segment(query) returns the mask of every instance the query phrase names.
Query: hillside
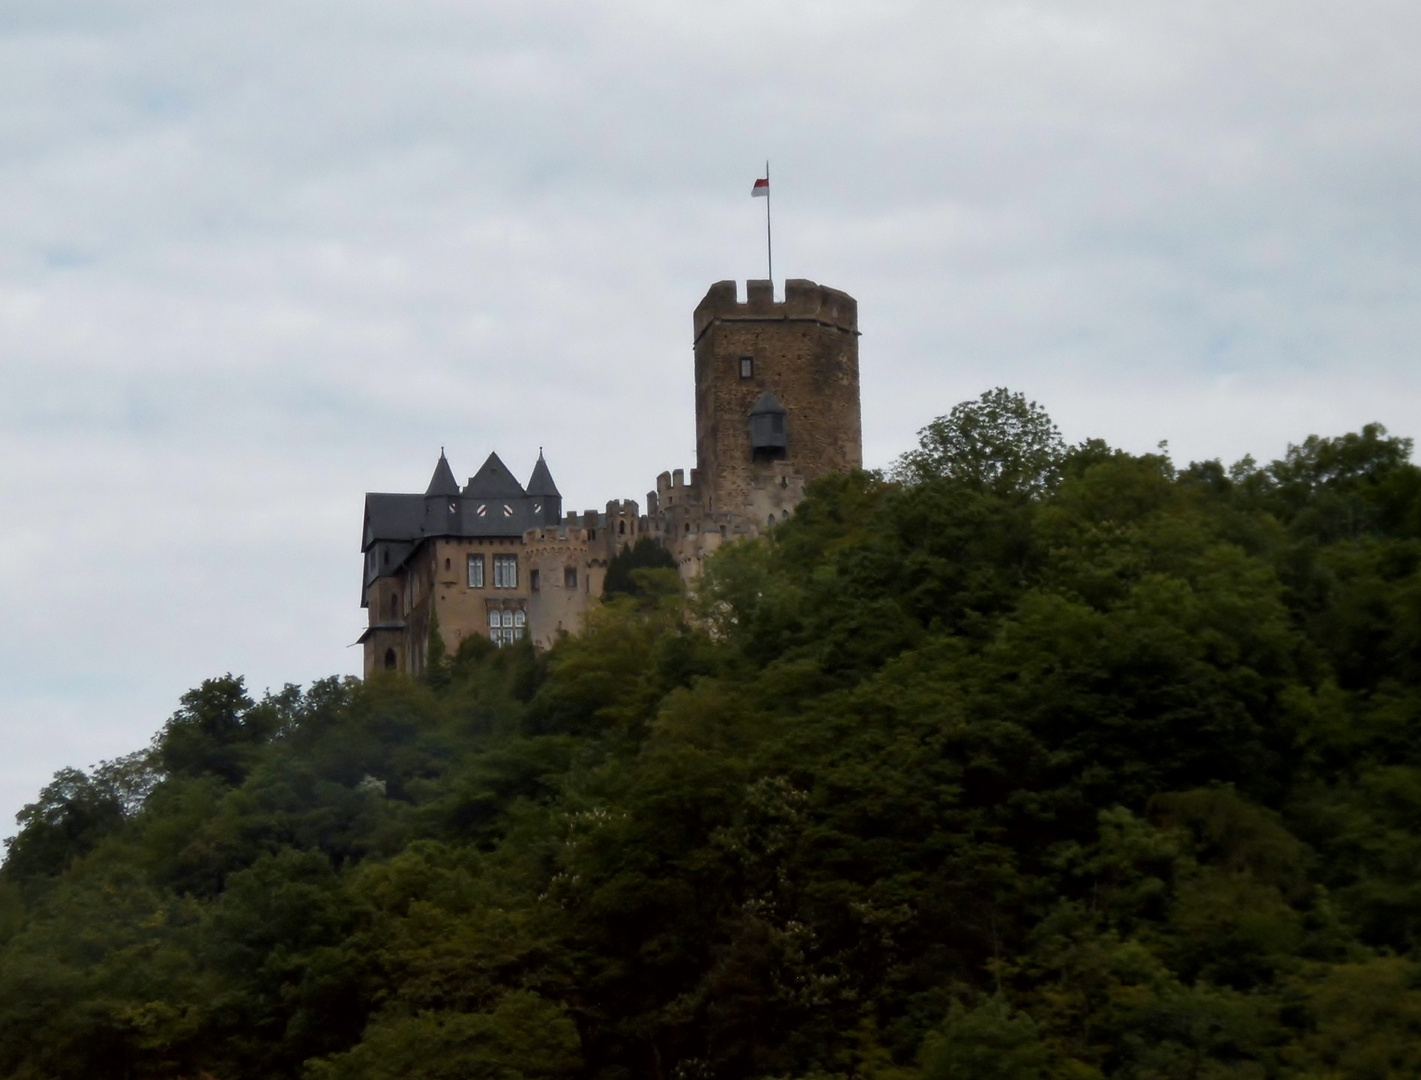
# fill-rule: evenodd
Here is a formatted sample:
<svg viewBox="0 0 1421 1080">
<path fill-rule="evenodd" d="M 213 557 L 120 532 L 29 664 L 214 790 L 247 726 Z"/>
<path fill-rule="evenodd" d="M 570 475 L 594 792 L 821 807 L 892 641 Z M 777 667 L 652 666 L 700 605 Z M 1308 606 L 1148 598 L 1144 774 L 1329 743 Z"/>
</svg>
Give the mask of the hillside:
<svg viewBox="0 0 1421 1080">
<path fill-rule="evenodd" d="M 544 653 L 468 642 L 429 679 L 332 680 L 255 699 L 229 674 L 189 692 L 149 749 L 86 773 L 65 770 L 26 811 L 0 874 L 0 1076 L 30 1078 L 697 1080 L 824 1075 L 890 1080 L 1386 1078 L 1421 1076 L 1421 484 L 1409 443 L 1375 426 L 1337 438 L 1309 438 L 1272 465 L 1173 464 L 1091 443 L 1065 448 L 1041 410 L 998 390 L 936 422 L 889 479 L 864 472 L 819 481 L 793 517 L 765 539 L 727 546 L 688 599 L 668 569 L 631 569 L 582 634 Z"/>
</svg>

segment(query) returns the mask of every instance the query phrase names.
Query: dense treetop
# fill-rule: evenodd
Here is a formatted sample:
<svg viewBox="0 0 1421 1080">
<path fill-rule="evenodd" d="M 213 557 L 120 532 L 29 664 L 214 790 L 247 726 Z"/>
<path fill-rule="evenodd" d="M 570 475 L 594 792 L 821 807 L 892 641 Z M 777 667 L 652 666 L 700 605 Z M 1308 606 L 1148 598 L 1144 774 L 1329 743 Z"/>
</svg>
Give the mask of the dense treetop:
<svg viewBox="0 0 1421 1080">
<path fill-rule="evenodd" d="M 817 482 L 790 522 L 717 553 L 691 597 L 650 551 L 629 559 L 585 630 L 544 654 L 468 641 L 429 678 L 332 679 L 255 698 L 230 674 L 191 690 L 147 750 L 86 772 L 64 769 L 23 813 L 0 875 L 0 1075 L 25 1078 L 644 1080 L 828 1076 L 891 1080 L 1393 1078 L 1421 1076 L 1421 475 L 1409 443 L 1375 425 L 1339 438 L 1310 437 L 1277 462 L 1174 466 L 1164 455 L 1131 456 L 1095 441 L 1067 448 L 1040 407 L 999 389 L 933 423 L 890 478 L 862 472 Z"/>
</svg>

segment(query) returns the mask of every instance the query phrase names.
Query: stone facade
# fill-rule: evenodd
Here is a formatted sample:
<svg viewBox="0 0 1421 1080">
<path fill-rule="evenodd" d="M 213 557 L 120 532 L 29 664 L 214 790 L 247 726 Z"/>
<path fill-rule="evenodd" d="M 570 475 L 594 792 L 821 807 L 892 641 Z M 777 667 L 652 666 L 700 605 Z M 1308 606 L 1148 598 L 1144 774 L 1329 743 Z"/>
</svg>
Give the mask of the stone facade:
<svg viewBox="0 0 1421 1080">
<path fill-rule="evenodd" d="M 426 669 L 431 616 L 435 616 L 447 651 L 453 653 L 468 635 L 491 637 L 500 644 L 526 636 L 541 648 L 578 629 L 589 604 L 601 595 L 607 566 L 617 553 L 648 536 L 671 552 L 687 581 L 699 575 L 703 560 L 725 542 L 755 535 L 790 516 L 810 480 L 862 466 L 856 301 L 844 292 L 791 278 L 783 302 L 775 303 L 770 281 L 750 281 L 742 303 L 732 280 L 715 283 L 695 310 L 693 323 L 697 461 L 688 481 L 681 468 L 661 473 L 642 513 L 634 500 L 611 500 L 602 511 L 562 514 L 560 494 L 541 455 L 526 488 L 515 480 L 494 453 L 462 488 L 442 454 L 424 495 L 371 493 L 366 496 L 362 604 L 369 612 L 363 637 L 365 674 L 387 669 L 418 674 Z"/>
</svg>

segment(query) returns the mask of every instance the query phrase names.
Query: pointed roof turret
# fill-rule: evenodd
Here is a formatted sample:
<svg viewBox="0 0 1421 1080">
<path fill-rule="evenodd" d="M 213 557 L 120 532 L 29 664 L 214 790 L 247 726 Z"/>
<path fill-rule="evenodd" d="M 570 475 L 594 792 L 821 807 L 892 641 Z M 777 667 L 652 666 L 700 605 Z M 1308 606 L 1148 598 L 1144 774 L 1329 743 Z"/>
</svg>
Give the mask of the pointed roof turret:
<svg viewBox="0 0 1421 1080">
<path fill-rule="evenodd" d="M 458 496 L 460 488 L 445 455 L 444 450 L 441 446 L 441 454 L 426 492 L 426 496 Z"/>
<path fill-rule="evenodd" d="M 529 496 L 560 499 L 561 495 L 555 484 L 540 447 L 540 453 L 526 489 Z"/>
<path fill-rule="evenodd" d="M 749 416 L 777 413 L 783 415 L 787 412 L 784 408 L 769 390 L 765 390 L 750 411 Z"/>
<path fill-rule="evenodd" d="M 526 492 L 503 463 L 496 453 L 491 453 L 483 465 L 474 476 L 470 478 L 463 495 L 473 498 L 515 498 L 525 496 Z"/>
</svg>

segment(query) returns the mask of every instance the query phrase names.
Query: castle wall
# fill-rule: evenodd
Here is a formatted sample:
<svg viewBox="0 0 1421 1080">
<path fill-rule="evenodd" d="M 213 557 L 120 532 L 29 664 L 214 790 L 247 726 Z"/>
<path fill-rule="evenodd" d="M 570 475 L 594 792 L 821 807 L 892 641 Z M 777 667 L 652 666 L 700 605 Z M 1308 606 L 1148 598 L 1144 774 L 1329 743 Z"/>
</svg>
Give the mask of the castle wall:
<svg viewBox="0 0 1421 1080">
<path fill-rule="evenodd" d="M 581 628 L 583 616 L 592 597 L 587 532 L 585 528 L 571 527 L 530 530 L 523 539 L 529 568 L 539 573 L 539 589 L 529 595 L 529 633 L 535 645 L 548 648 L 565 633 L 575 633 Z"/>
<path fill-rule="evenodd" d="M 407 646 L 404 625 L 401 623 L 390 629 L 375 629 L 368 634 L 363 642 L 364 660 L 364 670 L 367 677 L 375 670 L 391 670 L 398 671 L 407 670 Z M 393 666 L 387 665 L 386 661 L 389 653 L 393 653 L 394 661 Z"/>
<path fill-rule="evenodd" d="M 489 608 L 528 611 L 531 594 L 530 562 L 521 537 L 477 538 L 451 538 L 432 540 L 432 565 L 436 568 L 438 609 L 440 630 L 449 654 L 456 652 L 463 639 L 469 635 L 489 636 Z M 518 557 L 518 580 L 515 588 L 494 587 L 493 555 L 512 554 Z M 482 587 L 470 586 L 468 574 L 469 555 L 482 556 L 484 577 Z"/>
</svg>

